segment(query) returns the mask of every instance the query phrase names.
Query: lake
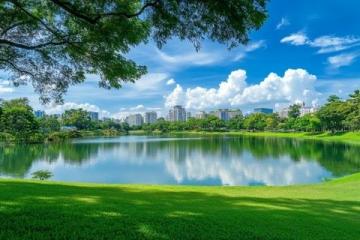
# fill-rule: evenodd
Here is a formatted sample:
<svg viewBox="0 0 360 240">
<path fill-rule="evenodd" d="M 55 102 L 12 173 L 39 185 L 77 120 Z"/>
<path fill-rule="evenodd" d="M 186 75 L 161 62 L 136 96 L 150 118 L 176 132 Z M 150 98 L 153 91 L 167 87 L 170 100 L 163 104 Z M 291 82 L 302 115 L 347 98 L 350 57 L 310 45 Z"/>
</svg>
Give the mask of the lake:
<svg viewBox="0 0 360 240">
<path fill-rule="evenodd" d="M 292 139 L 226 136 L 212 137 L 185 137 L 133 136 L 122 136 L 113 138 L 96 138 L 78 139 L 68 143 L 59 144 L 0 146 L 0 177 L 30 178 L 32 172 L 42 169 L 50 170 L 54 175 L 53 180 L 108 183 L 170 184 L 195 185 L 285 185 L 316 183 L 329 179 L 354 173 L 360 171 L 360 146 L 316 141 L 308 141 Z"/>
</svg>

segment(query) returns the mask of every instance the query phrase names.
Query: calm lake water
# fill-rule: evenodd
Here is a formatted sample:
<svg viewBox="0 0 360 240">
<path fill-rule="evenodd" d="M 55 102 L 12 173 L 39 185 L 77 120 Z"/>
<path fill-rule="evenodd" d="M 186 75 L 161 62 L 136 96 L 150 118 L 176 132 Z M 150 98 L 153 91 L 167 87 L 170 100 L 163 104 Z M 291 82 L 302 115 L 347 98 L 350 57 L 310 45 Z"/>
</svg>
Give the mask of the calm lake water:
<svg viewBox="0 0 360 240">
<path fill-rule="evenodd" d="M 96 138 L 75 140 L 71 143 L 61 144 L 17 146 L 0 146 L 0 177 L 30 178 L 32 172 L 42 169 L 48 169 L 54 173 L 53 180 L 111 183 L 177 184 L 210 185 L 284 185 L 314 183 L 327 179 L 342 176 L 360 171 L 360 147 L 351 145 L 286 139 L 243 137 L 181 137 L 124 136 L 113 138 Z"/>
</svg>

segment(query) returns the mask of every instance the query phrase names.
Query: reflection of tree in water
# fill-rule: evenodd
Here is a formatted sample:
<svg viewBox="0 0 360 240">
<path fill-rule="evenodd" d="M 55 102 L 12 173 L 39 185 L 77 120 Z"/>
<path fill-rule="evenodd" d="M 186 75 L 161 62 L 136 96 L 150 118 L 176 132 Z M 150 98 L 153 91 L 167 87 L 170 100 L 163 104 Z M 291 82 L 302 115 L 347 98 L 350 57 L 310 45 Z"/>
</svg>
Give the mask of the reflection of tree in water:
<svg viewBox="0 0 360 240">
<path fill-rule="evenodd" d="M 40 149 L 38 148 L 31 148 L 24 146 L 19 147 L 11 146 L 10 147 L 6 146 L 0 146 L 0 175 L 8 175 L 16 177 L 23 177 L 31 166 L 33 161 L 40 155 L 39 153 Z"/>
<path fill-rule="evenodd" d="M 248 152 L 259 161 L 271 158 L 276 159 L 288 156 L 294 161 L 307 160 L 305 161 L 315 160 L 334 175 L 337 176 L 348 174 L 360 171 L 360 147 L 348 144 L 303 140 L 279 138 L 243 137 L 209 137 L 209 138 L 181 140 L 138 142 L 127 143 L 124 145 L 131 156 L 156 159 L 158 155 L 166 156 L 170 160 L 180 163 L 183 162 L 191 156 L 196 155 L 201 155 L 210 159 L 214 159 L 214 157 L 220 158 L 224 161 L 238 157 L 241 158 L 244 152 Z"/>
<path fill-rule="evenodd" d="M 256 157 L 260 159 L 265 158 L 270 156 L 276 158 L 286 155 L 289 155 L 294 161 L 305 160 L 316 160 L 324 167 L 336 176 L 353 173 L 360 171 L 360 147 L 352 145 L 340 143 L 324 142 L 313 140 L 280 139 L 278 138 L 247 138 L 250 140 L 245 140 L 243 146 L 248 150 Z"/>
<path fill-rule="evenodd" d="M 66 163 L 80 165 L 90 160 L 95 154 L 96 156 L 101 146 L 94 144 L 51 144 L 47 145 L 43 145 L 20 145 L 0 146 L 0 175 L 4 175 L 16 177 L 23 177 L 27 174 L 33 163 L 39 161 L 43 161 L 49 163 L 57 162 L 61 157 Z"/>
<path fill-rule="evenodd" d="M 89 161 L 94 158 L 98 155 L 99 150 L 101 150 L 103 145 L 101 144 L 67 144 L 60 147 L 59 151 L 63 158 L 65 163 L 71 164 L 74 165 L 81 165 Z"/>
<path fill-rule="evenodd" d="M 34 161 L 40 160 L 44 160 L 48 162 L 52 162 L 57 160 L 58 155 L 53 150 L 53 146 L 49 145 L 12 145 L 8 146 L 0 146 L 0 175 L 7 175 L 17 177 L 24 177 L 32 165 Z"/>
<path fill-rule="evenodd" d="M 308 141 L 292 139 L 249 137 L 208 137 L 200 139 L 190 139 L 168 140 L 158 141 L 154 139 L 150 141 L 118 142 L 91 143 L 71 144 L 28 145 L 0 146 L 0 175 L 7 175 L 17 177 L 22 177 L 26 175 L 34 162 L 39 161 L 44 161 L 50 163 L 63 159 L 65 163 L 79 165 L 83 164 L 107 152 L 117 150 L 120 157 L 125 154 L 135 159 L 146 159 L 149 161 L 162 158 L 165 161 L 173 161 L 177 164 L 180 164 L 193 156 L 202 156 L 210 160 L 216 158 L 225 161 L 243 157 L 244 153 L 248 152 L 259 161 L 270 158 L 276 159 L 286 156 L 290 157 L 293 161 L 308 160 L 316 160 L 324 167 L 336 176 L 353 173 L 360 171 L 360 147 L 352 145 L 315 141 Z"/>
</svg>

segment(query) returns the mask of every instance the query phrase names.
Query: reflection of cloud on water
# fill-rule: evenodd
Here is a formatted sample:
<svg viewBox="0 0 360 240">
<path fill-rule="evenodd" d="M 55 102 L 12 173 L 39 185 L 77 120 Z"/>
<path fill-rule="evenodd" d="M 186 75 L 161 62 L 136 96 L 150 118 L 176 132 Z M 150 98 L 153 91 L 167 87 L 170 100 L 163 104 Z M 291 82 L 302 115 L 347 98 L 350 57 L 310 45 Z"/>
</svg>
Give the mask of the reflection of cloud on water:
<svg viewBox="0 0 360 240">
<path fill-rule="evenodd" d="M 188 156 L 184 162 L 166 161 L 165 163 L 168 171 L 173 175 L 177 182 L 181 183 L 186 180 L 195 180 L 199 181 L 209 179 L 219 179 L 223 185 L 251 185 L 255 184 L 276 185 L 287 185 L 296 184 L 317 182 L 326 177 L 332 176 L 316 162 L 303 160 L 296 162 L 292 161 L 289 157 L 282 157 L 279 159 L 274 159 L 270 158 L 261 160 L 255 160 L 248 154 L 244 154 L 240 156 L 222 161 L 221 158 L 206 156 L 199 154 L 195 154 Z"/>
<path fill-rule="evenodd" d="M 145 143 L 130 144 L 120 145 L 112 150 L 113 157 L 120 156 L 121 161 L 141 166 L 152 164 L 164 164 L 168 173 L 179 183 L 188 182 L 205 181 L 211 179 L 219 179 L 223 185 L 251 185 L 255 184 L 276 185 L 286 185 L 308 183 L 318 182 L 325 178 L 331 177 L 331 173 L 324 168 L 317 162 L 304 159 L 297 161 L 292 160 L 289 156 L 285 155 L 278 158 L 265 157 L 259 160 L 255 158 L 247 150 L 239 154 L 227 154 L 220 149 L 215 153 L 211 153 L 207 152 L 202 149 L 190 149 L 185 147 L 181 148 L 171 145 L 161 148 Z"/>
<path fill-rule="evenodd" d="M 143 137 L 139 137 L 139 143 L 134 136 L 126 138 L 112 139 L 105 142 L 98 142 L 98 140 L 91 140 L 91 142 L 78 142 L 65 149 L 59 149 L 57 160 L 49 162 L 42 160 L 34 162 L 29 173 L 39 169 L 48 169 L 53 171 L 57 180 L 109 182 L 126 183 L 146 183 L 169 184 L 174 183 L 195 184 L 220 183 L 224 185 L 252 185 L 256 184 L 275 185 L 285 185 L 318 182 L 325 178 L 330 177 L 331 173 L 317 162 L 298 157 L 296 162 L 286 151 L 272 156 L 270 152 L 263 151 L 257 152 L 250 148 L 245 148 L 241 142 L 230 142 L 226 140 L 211 142 L 207 140 L 200 141 L 196 140 L 175 142 L 176 139 L 167 140 L 161 137 L 158 142 L 153 138 L 148 141 Z"/>
</svg>

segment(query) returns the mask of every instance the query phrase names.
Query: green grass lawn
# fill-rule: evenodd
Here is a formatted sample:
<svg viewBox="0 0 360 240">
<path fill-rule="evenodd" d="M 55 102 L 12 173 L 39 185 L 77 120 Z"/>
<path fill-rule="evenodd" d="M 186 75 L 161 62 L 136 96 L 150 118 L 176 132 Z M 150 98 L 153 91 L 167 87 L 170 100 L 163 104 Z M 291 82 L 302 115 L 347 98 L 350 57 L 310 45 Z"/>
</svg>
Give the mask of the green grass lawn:
<svg viewBox="0 0 360 240">
<path fill-rule="evenodd" d="M 73 239 L 318 239 L 340 239 L 353 240 L 360 239 L 360 173 L 320 184 L 311 185 L 280 187 L 215 187 L 169 186 L 119 185 L 110 185 L 46 182 L 23 180 L 0 180 L 0 239 L 64 239 L 68 240 Z"/>
</svg>

